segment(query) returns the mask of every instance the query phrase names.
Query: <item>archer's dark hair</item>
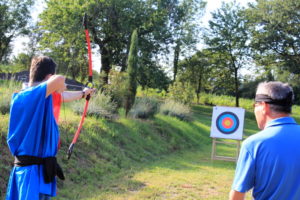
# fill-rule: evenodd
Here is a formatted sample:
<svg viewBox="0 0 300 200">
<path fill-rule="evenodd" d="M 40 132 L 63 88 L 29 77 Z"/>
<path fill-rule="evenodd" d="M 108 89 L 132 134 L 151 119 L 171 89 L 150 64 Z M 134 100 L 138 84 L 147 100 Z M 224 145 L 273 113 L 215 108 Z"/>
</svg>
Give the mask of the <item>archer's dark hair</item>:
<svg viewBox="0 0 300 200">
<path fill-rule="evenodd" d="M 34 57 L 32 60 L 30 70 L 30 75 L 29 82 L 31 83 L 35 82 L 39 82 L 43 81 L 46 77 L 46 76 L 50 74 L 53 75 L 55 74 L 56 66 L 57 66 L 55 62 L 50 57 L 44 56 L 37 56 L 39 57 Z"/>
</svg>

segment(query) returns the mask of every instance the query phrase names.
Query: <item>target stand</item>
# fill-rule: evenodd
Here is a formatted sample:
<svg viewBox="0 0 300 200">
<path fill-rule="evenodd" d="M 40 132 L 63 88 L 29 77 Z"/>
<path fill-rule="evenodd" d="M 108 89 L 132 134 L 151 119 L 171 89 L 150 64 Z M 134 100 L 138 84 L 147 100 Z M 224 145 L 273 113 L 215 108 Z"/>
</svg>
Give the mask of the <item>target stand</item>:
<svg viewBox="0 0 300 200">
<path fill-rule="evenodd" d="M 210 136 L 212 139 L 212 146 L 211 159 L 214 160 L 237 161 L 239 155 L 240 147 L 240 142 L 243 136 L 243 132 L 244 118 L 245 110 L 241 108 L 231 107 L 223 107 L 217 106 L 213 108 L 212 124 L 211 127 L 211 132 Z M 235 157 L 217 155 L 217 144 L 235 145 L 236 149 L 236 153 Z M 224 141 L 224 139 L 236 140 L 234 142 Z M 219 142 L 218 139 L 222 139 Z"/>
<path fill-rule="evenodd" d="M 217 138 L 213 138 L 212 142 L 212 146 L 211 159 L 214 160 L 218 160 L 231 161 L 236 162 L 238 158 L 240 149 L 240 140 L 236 140 L 236 142 L 220 141 L 217 140 Z M 217 144 L 222 144 L 235 145 L 236 147 L 236 156 L 234 157 L 225 156 L 217 155 L 217 153 L 216 148 Z"/>
</svg>

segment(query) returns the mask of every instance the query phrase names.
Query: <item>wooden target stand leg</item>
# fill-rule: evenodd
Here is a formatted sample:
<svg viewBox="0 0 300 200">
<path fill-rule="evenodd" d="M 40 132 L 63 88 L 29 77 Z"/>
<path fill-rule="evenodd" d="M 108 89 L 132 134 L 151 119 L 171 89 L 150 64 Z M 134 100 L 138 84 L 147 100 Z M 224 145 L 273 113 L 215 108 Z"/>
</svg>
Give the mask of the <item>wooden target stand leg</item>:
<svg viewBox="0 0 300 200">
<path fill-rule="evenodd" d="M 212 143 L 212 149 L 211 156 L 211 160 L 218 160 L 231 161 L 236 162 L 238 158 L 240 150 L 240 142 L 241 142 L 240 140 L 236 140 L 236 142 L 221 141 L 217 141 L 217 138 L 213 138 Z M 223 144 L 236 145 L 236 157 L 221 156 L 217 155 L 216 148 L 217 144 Z"/>
</svg>

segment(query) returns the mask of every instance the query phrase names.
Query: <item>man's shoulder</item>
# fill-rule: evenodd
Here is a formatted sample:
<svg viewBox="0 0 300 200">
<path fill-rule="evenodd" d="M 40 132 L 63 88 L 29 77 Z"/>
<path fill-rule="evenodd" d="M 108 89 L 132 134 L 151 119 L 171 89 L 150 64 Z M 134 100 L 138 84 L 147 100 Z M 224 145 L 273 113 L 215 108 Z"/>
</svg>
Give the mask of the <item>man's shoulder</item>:
<svg viewBox="0 0 300 200">
<path fill-rule="evenodd" d="M 22 94 L 31 93 L 40 91 L 42 92 L 46 90 L 47 86 L 46 82 L 45 82 L 43 83 L 42 83 L 38 85 L 30 87 L 24 88 L 18 93 Z"/>
<path fill-rule="evenodd" d="M 244 140 L 243 145 L 249 149 L 251 148 L 260 146 L 262 144 L 272 143 L 272 141 L 280 139 L 282 139 L 282 133 L 291 132 L 290 130 L 292 129 L 293 131 L 292 130 L 293 133 L 298 132 L 300 133 L 300 125 L 299 125 L 296 123 L 281 123 L 283 124 L 279 124 L 272 126 L 270 126 L 250 136 L 246 139 Z"/>
<path fill-rule="evenodd" d="M 46 91 L 47 87 L 47 85 L 45 84 L 40 84 L 40 85 L 32 87 L 24 88 L 22 90 L 15 92 L 12 96 L 12 103 L 16 102 L 20 102 L 24 103 L 24 100 L 26 103 L 27 99 L 29 101 L 33 101 L 35 99 L 40 99 L 41 96 L 45 96 Z"/>
<path fill-rule="evenodd" d="M 265 129 L 266 130 L 262 130 L 258 132 L 257 133 L 250 136 L 246 139 L 244 140 L 243 145 L 247 147 L 256 146 L 260 144 L 269 139 L 269 135 L 267 134 L 269 131 Z"/>
</svg>

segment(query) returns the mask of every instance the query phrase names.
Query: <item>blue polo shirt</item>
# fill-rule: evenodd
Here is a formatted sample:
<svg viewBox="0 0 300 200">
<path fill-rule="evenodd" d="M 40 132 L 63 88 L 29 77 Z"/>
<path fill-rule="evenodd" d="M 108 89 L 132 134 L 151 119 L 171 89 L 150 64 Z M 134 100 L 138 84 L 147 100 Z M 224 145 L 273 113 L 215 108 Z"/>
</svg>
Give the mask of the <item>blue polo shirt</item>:
<svg viewBox="0 0 300 200">
<path fill-rule="evenodd" d="M 7 138 L 7 142 L 12 155 L 25 155 L 41 157 L 51 157 L 56 155 L 59 135 L 58 127 L 54 118 L 52 103 L 52 95 L 50 95 L 46 98 L 47 83 L 46 82 L 37 86 L 28 88 L 18 93 L 14 94 L 11 103 L 10 119 L 9 124 L 9 129 Z M 32 166 L 18 167 L 13 167 L 9 180 L 7 191 L 6 200 L 39 200 L 39 193 L 46 194 L 52 196 L 56 196 L 56 181 L 49 183 L 44 183 L 43 170 L 43 165 L 30 165 Z"/>
<path fill-rule="evenodd" d="M 253 196 L 255 200 L 300 200 L 300 127 L 292 117 L 284 117 L 282 118 L 278 118 L 267 123 L 265 129 L 258 133 L 247 138 L 243 143 L 237 165 L 232 189 L 243 193 L 253 188 Z"/>
</svg>

